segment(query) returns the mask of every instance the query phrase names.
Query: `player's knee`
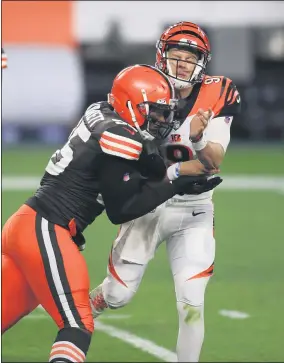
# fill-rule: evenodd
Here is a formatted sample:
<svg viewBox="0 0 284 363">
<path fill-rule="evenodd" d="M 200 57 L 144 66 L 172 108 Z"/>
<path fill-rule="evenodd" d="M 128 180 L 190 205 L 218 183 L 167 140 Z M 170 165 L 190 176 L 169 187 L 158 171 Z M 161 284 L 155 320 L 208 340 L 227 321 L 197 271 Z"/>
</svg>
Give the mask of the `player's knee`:
<svg viewBox="0 0 284 363">
<path fill-rule="evenodd" d="M 59 329 L 67 329 L 70 325 L 75 323 L 79 329 L 88 333 L 92 334 L 94 330 L 94 322 L 91 307 L 89 301 L 89 291 L 84 289 L 85 290 L 72 291 L 72 297 L 70 293 L 67 298 L 67 302 L 69 303 L 70 308 L 68 316 L 66 310 L 65 313 L 60 315 L 60 320 L 56 321 Z"/>
<path fill-rule="evenodd" d="M 200 306 L 204 305 L 205 291 L 209 280 L 208 276 L 203 278 L 198 278 L 190 280 L 184 281 L 177 289 L 177 301 L 179 301 L 187 304 L 193 306 Z"/>
<path fill-rule="evenodd" d="M 179 316 L 179 319 L 187 324 L 193 324 L 202 321 L 203 317 L 203 305 L 199 306 L 194 306 L 184 302 L 177 302 L 177 308 Z"/>
<path fill-rule="evenodd" d="M 104 298 L 110 309 L 116 309 L 124 306 L 128 304 L 131 300 L 135 293 L 136 292 L 132 289 L 113 279 L 111 279 L 105 284 L 103 284 L 103 292 Z"/>
<path fill-rule="evenodd" d="M 81 329 L 91 334 L 94 332 L 94 321 L 91 313 L 86 314 L 81 320 L 84 326 L 84 329 Z"/>
</svg>

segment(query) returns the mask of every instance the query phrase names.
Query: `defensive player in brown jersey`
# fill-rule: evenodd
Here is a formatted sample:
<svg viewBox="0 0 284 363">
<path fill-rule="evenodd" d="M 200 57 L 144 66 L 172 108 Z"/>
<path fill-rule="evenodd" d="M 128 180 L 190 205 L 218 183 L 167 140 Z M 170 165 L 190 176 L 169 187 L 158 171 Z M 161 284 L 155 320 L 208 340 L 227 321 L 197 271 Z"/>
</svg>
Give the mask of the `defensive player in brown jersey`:
<svg viewBox="0 0 284 363">
<path fill-rule="evenodd" d="M 98 316 L 107 308 L 118 308 L 127 304 L 137 291 L 149 261 L 154 257 L 155 249 L 165 240 L 175 286 L 176 298 L 179 321 L 179 331 L 177 341 L 177 356 L 179 362 L 198 362 L 204 338 L 204 299 L 206 286 L 213 273 L 215 253 L 215 241 L 213 227 L 214 212 L 211 192 L 205 192 L 197 196 L 177 195 L 166 202 L 147 215 L 122 225 L 113 246 L 109 260 L 108 274 L 103 283 L 90 293 L 94 317 Z M 240 98 L 237 88 L 230 79 L 223 76 L 210 76 L 206 74 L 206 67 L 211 58 L 210 43 L 205 33 L 198 25 L 188 22 L 180 22 L 166 29 L 157 43 L 156 67 L 169 77 L 179 96 L 179 105 L 174 129 L 163 142 L 162 151 L 168 165 L 167 174 L 168 179 L 174 180 L 183 175 L 212 175 L 218 172 L 230 140 L 230 128 L 233 118 L 240 110 Z M 201 131 L 196 128 L 197 119 L 204 124 L 205 130 Z M 146 308 L 151 309 L 151 302 Z M 152 299 L 158 298 L 153 294 Z"/>
<path fill-rule="evenodd" d="M 105 209 L 110 220 L 116 224 L 124 223 L 146 214 L 177 193 L 200 193 L 213 188 L 221 182 L 220 177 L 208 182 L 205 178 L 196 178 L 178 179 L 172 182 L 164 179 L 166 168 L 162 159 L 149 148 L 150 142 L 153 138 L 163 139 L 170 133 L 174 125 L 173 115 L 177 104 L 174 89 L 164 73 L 150 66 L 138 65 L 125 68 L 115 79 L 107 102 L 99 102 L 90 106 L 70 135 L 66 144 L 54 153 L 49 161 L 39 187 L 35 194 L 10 217 L 4 226 L 2 234 L 2 333 L 41 304 L 58 326 L 59 330 L 51 350 L 49 362 L 83 362 L 86 356 L 94 327 L 89 298 L 89 280 L 86 263 L 79 251 L 84 245 L 83 231 Z M 199 122 L 200 130 L 205 127 Z"/>
</svg>

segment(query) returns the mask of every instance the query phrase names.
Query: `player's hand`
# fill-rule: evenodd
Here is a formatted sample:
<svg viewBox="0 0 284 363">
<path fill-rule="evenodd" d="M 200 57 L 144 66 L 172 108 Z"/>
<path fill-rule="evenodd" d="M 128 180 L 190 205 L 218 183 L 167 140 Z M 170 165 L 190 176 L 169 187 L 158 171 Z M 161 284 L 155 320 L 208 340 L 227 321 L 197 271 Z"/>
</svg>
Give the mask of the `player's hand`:
<svg viewBox="0 0 284 363">
<path fill-rule="evenodd" d="M 203 133 L 203 132 L 207 126 L 209 121 L 213 114 L 213 112 L 211 108 L 209 108 L 206 112 L 202 109 L 198 109 L 198 110 L 197 114 L 193 117 L 190 123 L 190 139 L 198 139 Z"/>
<path fill-rule="evenodd" d="M 140 156 L 139 161 L 139 169 L 142 175 L 151 179 L 157 180 L 161 180 L 165 177 L 166 173 L 166 166 L 164 160 L 160 154 L 160 152 L 156 145 L 152 142 L 146 140 L 143 147 L 143 151 Z"/>
<path fill-rule="evenodd" d="M 181 163 L 180 170 L 180 175 L 186 176 L 193 176 L 206 175 L 210 176 L 211 175 L 218 174 L 220 171 L 220 169 L 214 168 L 210 169 L 206 168 L 204 164 L 203 164 L 198 160 L 189 160 L 191 161 L 186 161 Z"/>
<path fill-rule="evenodd" d="M 188 176 L 182 176 L 171 182 L 174 186 L 176 193 L 177 194 L 184 195 L 182 194 L 198 195 L 211 190 L 218 186 L 223 180 L 222 178 L 218 177 L 212 177 L 208 179 L 207 177 L 203 176 L 196 177 Z"/>
<path fill-rule="evenodd" d="M 151 154 L 147 155 L 144 155 L 142 158 L 141 156 L 139 162 L 141 174 L 145 177 L 155 180 L 161 180 L 165 177 L 167 168 L 163 159 L 160 155 L 156 154 Z"/>
</svg>

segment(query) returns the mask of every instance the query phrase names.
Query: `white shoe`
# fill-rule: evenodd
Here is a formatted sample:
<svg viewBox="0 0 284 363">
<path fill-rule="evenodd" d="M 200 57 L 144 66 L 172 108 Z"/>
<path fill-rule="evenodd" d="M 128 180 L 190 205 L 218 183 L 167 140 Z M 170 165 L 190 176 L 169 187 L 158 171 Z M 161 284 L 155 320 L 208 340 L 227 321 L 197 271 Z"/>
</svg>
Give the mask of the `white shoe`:
<svg viewBox="0 0 284 363">
<path fill-rule="evenodd" d="M 93 318 L 95 319 L 104 312 L 104 311 L 108 306 L 104 299 L 102 291 L 102 285 L 100 285 L 98 286 L 90 292 L 89 296 L 90 300 L 90 306 L 91 304 Z"/>
</svg>

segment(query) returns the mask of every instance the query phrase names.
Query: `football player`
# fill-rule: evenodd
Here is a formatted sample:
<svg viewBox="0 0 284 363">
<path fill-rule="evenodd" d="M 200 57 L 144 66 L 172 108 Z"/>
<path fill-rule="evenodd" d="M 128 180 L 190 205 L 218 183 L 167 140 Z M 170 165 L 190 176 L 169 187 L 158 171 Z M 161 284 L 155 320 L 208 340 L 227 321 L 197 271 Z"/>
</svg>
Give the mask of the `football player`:
<svg viewBox="0 0 284 363">
<path fill-rule="evenodd" d="M 89 280 L 86 263 L 79 251 L 84 245 L 83 231 L 105 209 L 110 220 L 116 224 L 125 223 L 149 212 L 168 199 L 179 193 L 200 193 L 204 190 L 209 190 L 221 182 L 220 178 L 209 182 L 203 178 L 178 179 L 172 182 L 163 179 L 166 170 L 163 160 L 149 148 L 149 141 L 155 138 L 162 139 L 168 136 L 174 125 L 173 115 L 177 104 L 173 87 L 164 73 L 150 66 L 136 65 L 127 68 L 117 75 L 107 101 L 93 104 L 88 108 L 78 124 L 71 133 L 66 144 L 52 155 L 49 161 L 39 187 L 35 194 L 10 217 L 4 226 L 2 234 L 2 333 L 41 304 L 58 326 L 59 330 L 51 350 L 49 362 L 81 362 L 85 360 L 94 327 L 89 298 Z M 200 129 L 205 128 L 199 123 Z"/>
<path fill-rule="evenodd" d="M 166 242 L 167 250 L 175 286 L 176 298 L 179 321 L 179 329 L 177 341 L 177 356 L 179 362 L 198 362 L 204 338 L 204 299 L 206 287 L 213 273 L 215 253 L 214 224 L 214 211 L 211 192 L 205 192 L 199 195 L 176 195 L 147 215 L 122 225 L 110 253 L 107 277 L 90 295 L 94 318 L 98 316 L 108 307 L 114 309 L 126 305 L 137 291 L 149 261 L 154 257 L 155 251 L 162 241 Z M 183 175 L 203 175 L 208 176 L 218 172 L 230 140 L 230 127 L 233 119 L 240 111 L 240 96 L 236 87 L 230 78 L 222 76 L 211 76 L 205 73 L 211 57 L 211 52 L 208 37 L 198 25 L 188 22 L 180 22 L 166 29 L 157 42 L 156 67 L 169 77 L 179 96 L 179 104 L 174 127 L 162 145 L 163 154 L 168 164 L 167 175 L 171 181 Z M 204 123 L 205 131 L 197 130 L 195 126 L 197 120 Z"/>
</svg>

